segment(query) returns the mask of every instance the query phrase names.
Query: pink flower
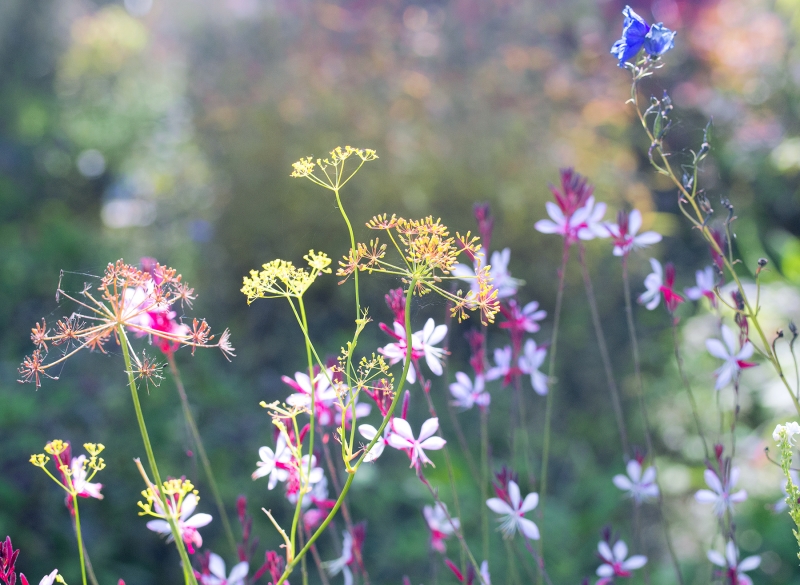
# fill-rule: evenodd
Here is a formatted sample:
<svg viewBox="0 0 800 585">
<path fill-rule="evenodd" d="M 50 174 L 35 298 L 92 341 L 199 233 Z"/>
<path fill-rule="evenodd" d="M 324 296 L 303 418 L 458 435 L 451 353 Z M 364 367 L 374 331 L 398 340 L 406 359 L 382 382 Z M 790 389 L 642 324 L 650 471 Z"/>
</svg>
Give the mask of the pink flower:
<svg viewBox="0 0 800 585">
<path fill-rule="evenodd" d="M 512 278 L 508 270 L 511 251 L 509 247 L 501 251 L 494 251 L 491 256 L 490 270 L 489 273 L 492 280 L 492 285 L 498 292 L 497 298 L 506 298 L 515 295 L 521 282 L 519 280 Z M 476 269 L 464 264 L 456 264 L 452 269 L 451 274 L 456 277 L 469 283 L 472 291 L 477 295 L 481 289 L 475 271 Z M 479 254 L 480 258 L 476 259 L 476 264 L 480 263 L 482 266 L 484 258 L 482 254 Z"/>
<path fill-rule="evenodd" d="M 537 221 L 534 226 L 537 231 L 547 234 L 558 234 L 564 237 L 567 243 L 571 244 L 579 240 L 590 240 L 596 237 L 604 237 L 604 233 L 599 227 L 606 210 L 605 203 L 595 203 L 594 197 L 589 197 L 585 205 L 570 215 L 565 215 L 559 206 L 551 202 L 546 202 L 546 208 L 551 219 L 545 219 Z"/>
<path fill-rule="evenodd" d="M 612 237 L 614 244 L 613 254 L 616 256 L 627 256 L 631 250 L 640 249 L 659 242 L 662 240 L 662 236 L 656 232 L 650 231 L 638 234 L 642 224 L 642 217 L 641 213 L 638 209 L 634 209 L 628 215 L 623 211 L 618 212 L 618 224 L 607 223 L 603 226 Z"/>
<path fill-rule="evenodd" d="M 387 443 L 393 448 L 408 451 L 411 461 L 411 468 L 420 463 L 434 465 L 425 453 L 425 450 L 441 450 L 447 442 L 442 438 L 434 435 L 439 428 L 438 418 L 427 419 L 423 424 L 418 438 L 415 438 L 408 422 L 401 418 L 393 418 L 392 423 L 392 432 L 387 439 Z"/>
<path fill-rule="evenodd" d="M 224 560 L 217 554 L 211 553 L 209 557 L 208 569 L 209 574 L 199 576 L 200 585 L 244 585 L 249 571 L 249 563 L 245 561 L 237 563 L 232 569 L 229 575 L 226 576 L 226 566 Z"/>
<path fill-rule="evenodd" d="M 739 475 L 739 469 L 735 467 L 730 470 L 729 480 L 724 483 L 714 471 L 710 469 L 706 469 L 704 473 L 704 477 L 707 484 L 711 489 L 702 489 L 697 492 L 695 496 L 696 500 L 702 503 L 713 504 L 714 513 L 720 518 L 728 511 L 733 512 L 733 504 L 744 502 L 747 498 L 747 493 L 744 489 L 734 493 L 731 492 L 738 481 Z"/>
<path fill-rule="evenodd" d="M 384 436 L 378 439 L 370 450 L 365 456 L 364 461 L 371 462 L 379 458 L 383 452 L 385 447 L 388 443 L 387 438 L 390 432 L 391 426 L 391 422 L 385 427 Z M 358 432 L 366 439 L 371 442 L 377 433 L 377 429 L 371 425 L 367 424 L 358 425 Z"/>
<path fill-rule="evenodd" d="M 500 498 L 491 498 L 486 501 L 487 506 L 493 511 L 502 516 L 500 530 L 506 538 L 511 538 L 519 530 L 526 538 L 535 540 L 539 539 L 539 529 L 533 521 L 524 518 L 524 514 L 536 508 L 539 498 L 537 493 L 530 493 L 522 501 L 519 487 L 515 481 L 511 480 L 508 484 L 508 501 Z"/>
<path fill-rule="evenodd" d="M 460 529 L 460 522 L 458 518 L 452 518 L 452 524 L 447 517 L 447 505 L 438 503 L 434 506 L 424 506 L 423 510 L 423 514 L 431 534 L 431 539 L 430 544 L 432 549 L 440 553 L 444 554 L 446 550 L 445 540 L 456 530 Z"/>
<path fill-rule="evenodd" d="M 684 292 L 689 299 L 695 301 L 700 299 L 704 296 L 708 298 L 713 306 L 716 306 L 716 295 L 714 290 L 716 286 L 716 278 L 714 270 L 711 266 L 707 266 L 704 270 L 700 270 L 696 271 L 696 287 L 686 288 Z"/>
<path fill-rule="evenodd" d="M 486 373 L 486 379 L 490 381 L 495 380 L 499 378 L 503 378 L 503 386 L 507 386 L 514 377 L 520 375 L 520 370 L 512 364 L 513 357 L 513 351 L 511 346 L 507 346 L 502 348 L 498 348 L 494 350 L 494 356 L 495 366 L 491 367 Z"/>
<path fill-rule="evenodd" d="M 261 461 L 257 462 L 257 469 L 253 472 L 251 476 L 253 480 L 269 475 L 268 489 L 272 490 L 279 481 L 282 482 L 286 481 L 289 477 L 288 465 L 292 458 L 291 453 L 287 446 L 285 437 L 281 433 L 276 442 L 276 446 L 274 452 L 270 447 L 262 446 L 259 450 L 259 456 Z"/>
<path fill-rule="evenodd" d="M 484 377 L 480 375 L 476 376 L 474 383 L 466 373 L 458 372 L 455 374 L 457 382 L 451 383 L 449 387 L 451 393 L 454 398 L 453 405 L 466 410 L 470 409 L 476 404 L 482 408 L 488 407 L 490 403 L 490 397 L 489 393 L 484 391 L 485 386 Z"/>
<path fill-rule="evenodd" d="M 434 346 L 443 340 L 447 333 L 447 325 L 435 325 L 434 319 L 428 319 L 422 330 L 412 334 L 412 345 L 411 356 L 412 362 L 408 370 L 407 379 L 408 383 L 414 383 L 416 379 L 415 363 L 424 357 L 429 368 L 435 375 L 440 376 L 443 372 L 442 362 L 445 354 L 445 350 Z M 393 330 L 384 324 L 379 324 L 382 330 L 396 339 L 397 343 L 390 343 L 377 351 L 389 359 L 391 365 L 407 359 L 408 348 L 405 333 L 405 327 L 396 320 L 393 324 Z"/>
<path fill-rule="evenodd" d="M 726 546 L 725 552 L 725 556 L 716 551 L 708 551 L 707 556 L 709 560 L 715 565 L 723 568 L 725 571 L 717 571 L 718 575 L 723 578 L 725 582 L 740 585 L 753 585 L 751 578 L 744 573 L 753 570 L 760 566 L 761 561 L 761 557 L 757 555 L 748 557 L 739 561 L 737 549 L 733 541 L 729 541 Z"/>
<path fill-rule="evenodd" d="M 598 543 L 598 556 L 604 561 L 598 568 L 596 572 L 598 576 L 606 578 L 617 577 L 630 577 L 632 571 L 640 568 L 645 565 L 647 561 L 647 557 L 642 555 L 635 555 L 626 559 L 628 552 L 628 548 L 624 541 L 619 540 L 611 548 L 605 540 Z"/>
<path fill-rule="evenodd" d="M 325 426 L 333 424 L 334 418 L 332 407 L 336 401 L 337 395 L 335 388 L 330 385 L 334 373 L 329 369 L 316 375 L 313 382 L 315 406 L 315 416 L 320 425 Z M 296 372 L 294 379 L 282 375 L 282 381 L 298 391 L 286 398 L 286 403 L 292 406 L 302 406 L 310 409 L 312 392 L 312 385 L 308 373 Z"/>
<path fill-rule="evenodd" d="M 675 272 L 674 266 L 669 262 L 666 266 L 666 274 L 659 261 L 651 257 L 650 261 L 653 272 L 647 276 L 644 283 L 647 290 L 638 298 L 638 302 L 645 305 L 648 310 L 653 310 L 660 304 L 661 296 L 663 295 L 667 309 L 671 314 L 684 299 L 674 290 Z"/>
<path fill-rule="evenodd" d="M 181 500 L 179 505 L 174 499 L 168 498 L 167 503 L 169 510 L 168 514 L 175 519 L 179 533 L 187 546 L 190 554 L 194 554 L 194 547 L 201 548 L 203 540 L 197 529 L 207 525 L 212 521 L 212 516 L 205 513 L 193 514 L 197 504 L 197 497 L 194 493 L 190 493 Z M 166 519 L 149 520 L 146 525 L 148 529 L 166 536 L 168 542 L 172 540 L 171 527 Z M 154 507 L 159 514 L 165 514 L 158 498 L 154 502 Z"/>
<path fill-rule="evenodd" d="M 537 321 L 543 320 L 546 316 L 547 312 L 543 310 L 539 310 L 539 302 L 533 301 L 520 308 L 519 304 L 515 300 L 511 299 L 507 305 L 501 305 L 501 313 L 506 320 L 498 325 L 500 328 L 513 330 L 512 332 L 517 330 L 529 333 L 535 333 L 541 329 Z"/>
<path fill-rule="evenodd" d="M 103 495 L 99 492 L 102 488 L 102 484 L 98 483 L 92 483 L 87 481 L 86 456 L 81 454 L 79 457 L 73 458 L 70 465 L 71 471 L 71 480 L 72 486 L 78 496 L 86 498 L 91 497 L 98 499 L 103 499 Z"/>
</svg>

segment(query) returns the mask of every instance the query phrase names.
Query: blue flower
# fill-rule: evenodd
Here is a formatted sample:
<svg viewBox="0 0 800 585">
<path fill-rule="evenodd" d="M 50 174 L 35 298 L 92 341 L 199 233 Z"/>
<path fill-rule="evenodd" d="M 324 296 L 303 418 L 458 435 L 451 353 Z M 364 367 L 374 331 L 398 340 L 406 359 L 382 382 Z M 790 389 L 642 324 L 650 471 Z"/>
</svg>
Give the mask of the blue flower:
<svg viewBox="0 0 800 585">
<path fill-rule="evenodd" d="M 674 47 L 674 37 L 676 33 L 665 27 L 660 23 L 651 26 L 641 17 L 628 6 L 623 9 L 624 18 L 622 38 L 615 42 L 611 49 L 611 54 L 618 58 L 620 67 L 624 67 L 624 63 L 637 55 L 643 47 L 648 56 L 657 57 Z"/>
</svg>

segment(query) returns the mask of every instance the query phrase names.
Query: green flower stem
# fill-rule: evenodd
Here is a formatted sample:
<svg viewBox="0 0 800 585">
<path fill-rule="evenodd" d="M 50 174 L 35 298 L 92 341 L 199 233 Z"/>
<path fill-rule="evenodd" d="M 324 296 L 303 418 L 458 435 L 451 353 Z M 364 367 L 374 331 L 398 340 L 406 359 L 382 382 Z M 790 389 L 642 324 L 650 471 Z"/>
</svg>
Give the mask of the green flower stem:
<svg viewBox="0 0 800 585">
<path fill-rule="evenodd" d="M 539 489 L 539 518 L 543 519 L 544 515 L 548 474 L 548 467 L 550 447 L 551 424 L 553 405 L 553 397 L 555 386 L 554 381 L 558 336 L 565 283 L 566 268 L 568 263 L 570 247 L 565 239 L 563 248 L 561 265 L 558 274 L 559 282 L 555 309 L 553 330 L 548 369 L 548 381 L 549 389 L 546 399 L 543 444 L 541 478 Z M 543 537 L 538 541 L 539 555 L 543 559 Z M 538 572 L 537 584 L 541 585 L 543 578 L 542 573 Z"/>
<path fill-rule="evenodd" d="M 81 569 L 82 581 L 83 585 L 87 585 L 86 571 L 86 567 L 84 555 L 84 548 L 81 529 L 79 511 L 78 506 L 77 495 L 74 490 L 71 490 L 71 495 L 73 503 L 73 507 L 75 512 L 75 524 Z M 69 480 L 70 486 L 72 486 L 71 480 Z"/>
<path fill-rule="evenodd" d="M 167 352 L 166 356 L 179 394 L 185 419 L 189 427 L 210 487 L 230 546 L 235 554 L 238 550 L 229 519 L 208 457 L 201 438 L 196 422 L 191 411 L 184 385 L 174 357 L 173 352 Z"/>
<path fill-rule="evenodd" d="M 488 436 L 488 411 L 485 407 L 480 407 L 481 458 L 481 484 L 480 488 L 481 494 L 481 502 L 484 504 L 480 506 L 482 512 L 481 517 L 482 533 L 483 559 L 489 559 L 489 526 L 488 507 L 485 503 L 488 499 L 489 467 L 488 458 L 489 445 Z"/>
<path fill-rule="evenodd" d="M 191 585 L 197 585 L 185 545 L 174 519 L 167 504 L 165 495 L 163 493 L 163 485 L 160 476 L 139 400 L 128 347 L 128 341 L 124 327 L 121 323 L 118 328 L 119 336 L 133 401 L 141 436 L 143 441 L 150 468 L 161 503 L 165 512 L 166 519 L 169 525 L 181 559 L 185 582 Z"/>
<path fill-rule="evenodd" d="M 642 418 L 648 455 L 652 458 L 653 466 L 656 467 L 656 460 L 654 447 L 652 441 L 651 430 L 644 397 L 644 385 L 641 370 L 641 366 L 637 335 L 633 315 L 627 260 L 627 254 L 622 258 L 622 265 L 624 292 L 626 307 L 626 318 L 631 341 L 639 405 Z M 676 575 L 679 584 L 683 584 L 683 578 L 670 534 L 668 522 L 663 507 L 663 490 L 660 484 L 660 474 L 657 472 L 655 482 L 659 492 L 657 503 L 668 550 Z M 634 516 L 637 534 L 638 532 L 639 514 L 639 508 L 636 504 Z M 692 405 L 696 416 L 696 407 L 690 387 L 689 389 Z M 698 428 L 703 439 L 704 448 L 706 446 L 705 439 L 700 428 L 698 419 Z M 676 330 L 675 319 L 671 317 L 673 324 L 673 331 L 676 336 Z M 678 351 L 677 338 L 675 338 L 676 356 Z M 645 577 L 649 582 L 649 575 L 645 571 Z M 679 366 L 683 377 L 682 367 Z"/>
<path fill-rule="evenodd" d="M 400 397 L 411 362 L 411 359 L 405 361 L 399 384 L 389 409 L 374 437 L 366 447 L 353 468 L 350 472 L 339 496 L 330 512 L 304 546 L 294 557 L 292 561 L 288 562 L 283 574 L 275 585 L 280 585 L 285 582 L 297 564 L 328 526 L 342 505 L 358 469 L 366 455 L 376 442 L 381 439 L 384 430 L 391 419 Z M 405 326 L 407 339 L 411 338 L 410 305 L 417 279 L 412 277 L 406 296 Z"/>
<path fill-rule="evenodd" d="M 604 334 L 591 279 L 585 257 L 585 247 L 579 242 L 579 260 L 591 315 L 596 335 L 596 340 L 603 364 L 609 391 L 623 449 L 623 457 L 627 460 L 630 454 L 626 427 L 618 389 L 614 376 L 607 346 Z"/>
<path fill-rule="evenodd" d="M 345 211 L 340 198 L 339 188 L 337 187 L 334 191 L 339 210 L 347 226 L 350 239 L 350 245 L 352 250 L 356 250 L 356 246 L 353 229 L 350 221 Z M 355 287 L 356 319 L 361 318 L 361 312 L 359 292 L 359 278 L 358 269 L 353 272 Z"/>
<path fill-rule="evenodd" d="M 706 224 L 703 214 L 696 200 L 697 180 L 693 181 L 692 193 L 687 190 L 670 165 L 668 157 L 664 152 L 660 140 L 656 139 L 650 130 L 639 106 L 637 82 L 635 78 L 631 90 L 631 100 L 634 105 L 638 117 L 651 143 L 653 150 L 658 153 L 664 167 L 659 166 L 651 157 L 651 162 L 658 171 L 668 177 L 691 207 L 695 217 L 693 217 L 680 205 L 681 212 L 701 231 L 703 237 L 716 253 L 720 255 L 725 265 L 735 282 L 744 302 L 745 308 L 744 314 L 748 317 L 762 343 L 764 349 L 756 348 L 763 353 L 774 368 L 791 397 L 797 412 L 800 416 L 800 400 L 792 389 L 784 373 L 781 365 L 767 338 L 757 317 L 759 308 L 753 309 L 732 261 L 726 256 L 712 235 L 710 229 Z M 729 248 L 734 243 L 729 239 Z"/>
</svg>

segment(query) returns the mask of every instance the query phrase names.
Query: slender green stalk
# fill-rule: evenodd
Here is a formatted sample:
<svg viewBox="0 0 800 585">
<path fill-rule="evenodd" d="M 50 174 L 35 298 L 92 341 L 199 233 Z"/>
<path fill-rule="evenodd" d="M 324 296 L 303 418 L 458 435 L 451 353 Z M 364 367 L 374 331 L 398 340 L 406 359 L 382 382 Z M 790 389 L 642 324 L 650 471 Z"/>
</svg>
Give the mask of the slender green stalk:
<svg viewBox="0 0 800 585">
<path fill-rule="evenodd" d="M 189 427 L 210 487 L 231 549 L 236 554 L 238 549 L 229 518 L 225 507 L 207 454 L 189 404 L 187 395 L 173 352 L 167 352 L 166 355 L 181 401 L 184 417 Z"/>
<path fill-rule="evenodd" d="M 355 250 L 356 246 L 353 229 L 350 221 L 341 202 L 339 188 L 335 188 L 334 191 L 339 210 L 347 226 L 350 239 L 350 243 L 351 249 Z M 361 312 L 359 292 L 359 271 L 355 270 L 353 273 L 355 288 L 356 318 L 358 320 L 361 316 Z"/>
<path fill-rule="evenodd" d="M 481 501 L 485 505 L 480 506 L 482 512 L 481 516 L 483 543 L 483 559 L 489 559 L 489 528 L 488 507 L 485 503 L 488 499 L 489 467 L 488 458 L 489 445 L 488 436 L 488 410 L 480 406 L 481 451 Z"/>
<path fill-rule="evenodd" d="M 128 347 L 128 341 L 124 327 L 121 323 L 118 328 L 121 346 L 138 423 L 153 478 L 158 489 L 155 490 L 159 497 L 169 526 L 181 559 L 185 582 L 192 585 L 198 585 L 191 567 L 191 563 L 183 539 L 167 504 L 163 489 L 163 484 L 160 476 L 139 400 Z"/>
<path fill-rule="evenodd" d="M 84 555 L 84 549 L 81 528 L 79 511 L 78 506 L 77 495 L 73 489 L 71 493 L 75 515 L 75 523 L 81 568 L 82 584 L 87 585 L 86 571 L 86 567 Z M 71 480 L 69 480 L 71 487 L 72 485 Z"/>
<path fill-rule="evenodd" d="M 614 376 L 595 296 L 592 283 L 585 258 L 585 247 L 579 243 L 579 260 L 594 328 L 596 335 L 596 340 L 603 364 L 610 395 L 623 449 L 623 455 L 626 461 L 630 454 L 626 427 L 617 385 Z"/>
<path fill-rule="evenodd" d="M 683 366 L 683 359 L 681 354 L 677 328 L 677 323 L 675 319 L 672 319 L 672 335 L 676 360 L 680 376 L 689 398 L 692 411 L 698 433 L 701 438 L 703 445 L 706 462 L 710 460 L 710 453 L 708 447 L 708 443 L 702 428 L 697 405 L 692 388 Z"/>
<path fill-rule="evenodd" d="M 353 468 L 350 472 L 339 496 L 330 512 L 304 546 L 294 557 L 292 561 L 288 562 L 283 574 L 275 585 L 282 585 L 291 573 L 298 562 L 307 553 L 309 549 L 329 525 L 342 505 L 358 469 L 366 455 L 378 440 L 382 438 L 384 430 L 391 419 L 400 397 L 411 362 L 409 358 L 405 362 L 398 387 L 389 409 L 374 437 L 366 447 Z M 405 327 L 407 339 L 411 339 L 410 308 L 411 300 L 417 279 L 412 277 L 406 296 Z"/>
<path fill-rule="evenodd" d="M 565 283 L 566 269 L 569 257 L 570 246 L 565 239 L 563 247 L 562 259 L 558 274 L 559 279 L 554 318 L 553 332 L 549 358 L 548 373 L 548 383 L 549 387 L 546 399 L 543 441 L 541 478 L 539 488 L 539 518 L 543 519 L 547 491 L 548 469 L 550 446 L 551 424 L 555 384 L 554 382 L 558 336 Z M 543 559 L 543 538 L 539 537 L 539 554 Z M 543 577 L 540 572 L 537 582 L 541 585 Z"/>
</svg>

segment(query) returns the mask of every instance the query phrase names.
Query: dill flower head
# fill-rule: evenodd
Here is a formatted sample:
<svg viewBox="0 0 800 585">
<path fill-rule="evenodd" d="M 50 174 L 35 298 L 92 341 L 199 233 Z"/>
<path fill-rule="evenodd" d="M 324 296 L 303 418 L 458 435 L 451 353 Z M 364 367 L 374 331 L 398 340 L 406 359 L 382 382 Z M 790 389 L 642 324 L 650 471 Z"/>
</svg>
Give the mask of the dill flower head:
<svg viewBox="0 0 800 585">
<path fill-rule="evenodd" d="M 373 217 L 367 224 L 368 229 L 387 231 L 388 238 L 400 254 L 400 262 L 393 263 L 386 259 L 387 244 L 380 244 L 377 238 L 367 244 L 359 243 L 340 261 L 337 276 L 343 277 L 342 284 L 356 271 L 379 272 L 400 276 L 405 284 L 415 283 L 415 293 L 421 296 L 433 291 L 453 302 L 451 312 L 461 320 L 468 317 L 468 311 L 480 311 L 482 323 L 491 323 L 499 310 L 498 291 L 493 287 L 489 266 L 481 266 L 481 245 L 478 238 L 469 234 L 451 236 L 448 228 L 441 221 L 430 216 L 417 220 L 408 220 L 384 214 Z M 443 281 L 458 279 L 452 273 L 462 253 L 477 263 L 475 273 L 476 285 L 466 293 L 458 291 L 455 295 L 441 285 Z"/>
<path fill-rule="evenodd" d="M 174 269 L 155 263 L 146 271 L 119 260 L 108 265 L 96 288 L 87 283 L 77 295 L 61 289 L 61 281 L 57 290 L 57 299 L 66 298 L 77 305 L 77 310 L 57 321 L 55 328 L 49 328 L 44 318 L 31 329 L 31 339 L 36 348 L 31 355 L 26 357 L 18 370 L 21 382 L 32 382 L 40 386 L 42 376 L 57 379 L 49 371 L 83 349 L 95 350 L 105 353 L 108 341 L 112 339 L 117 343 L 126 343 L 131 351 L 135 374 L 147 379 L 155 376 L 161 371 L 149 360 L 138 356 L 129 342 L 128 331 L 138 337 L 148 336 L 162 351 L 171 352 L 182 346 L 191 347 L 193 353 L 197 347 L 218 347 L 228 359 L 235 354 L 226 329 L 217 343 L 213 343 L 214 336 L 205 320 L 194 319 L 191 326 L 176 321 L 176 313 L 171 309 L 176 303 L 191 306 L 195 291 L 188 287 Z M 59 347 L 61 356 L 48 361 L 50 346 Z"/>
<path fill-rule="evenodd" d="M 326 158 L 317 158 L 315 162 L 312 157 L 304 157 L 292 164 L 293 170 L 290 176 L 296 178 L 307 178 L 319 185 L 328 189 L 336 191 L 354 176 L 365 162 L 376 160 L 378 157 L 374 149 L 361 149 L 348 146 L 342 147 L 337 145 Z M 358 161 L 356 169 L 346 171 L 346 161 L 351 158 Z"/>
<path fill-rule="evenodd" d="M 276 298 L 280 297 L 293 298 L 301 297 L 321 273 L 331 273 L 329 266 L 331 262 L 330 258 L 324 253 L 311 250 L 303 257 L 309 264 L 310 269 L 299 268 L 289 261 L 277 259 L 263 265 L 261 271 L 251 270 L 249 277 L 244 277 L 241 291 L 248 299 L 248 303 L 252 303 L 256 298 Z"/>
</svg>

